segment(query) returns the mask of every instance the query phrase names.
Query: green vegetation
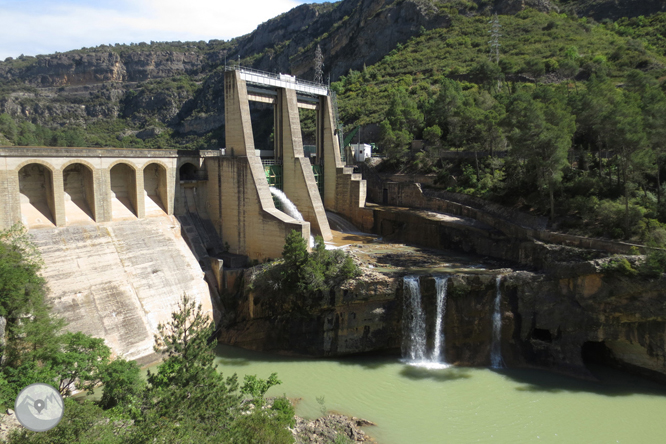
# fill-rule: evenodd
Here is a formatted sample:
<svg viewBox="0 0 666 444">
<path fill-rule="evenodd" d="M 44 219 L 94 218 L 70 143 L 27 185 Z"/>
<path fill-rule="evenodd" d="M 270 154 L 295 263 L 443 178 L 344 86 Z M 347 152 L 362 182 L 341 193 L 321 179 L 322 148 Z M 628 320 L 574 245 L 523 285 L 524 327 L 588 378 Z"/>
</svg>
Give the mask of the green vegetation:
<svg viewBox="0 0 666 444">
<path fill-rule="evenodd" d="M 240 388 L 235 374 L 226 378 L 217 371 L 214 361 L 214 341 L 209 341 L 214 328 L 198 306 L 185 295 L 168 323 L 159 325 L 155 351 L 163 354 L 164 358 L 155 373 L 149 373 L 147 382 L 143 381 L 136 363 L 120 359 L 110 360 L 111 352 L 102 339 L 94 338 L 81 333 L 62 333 L 63 322 L 52 317 L 45 301 L 46 290 L 43 279 L 38 276 L 40 266 L 39 257 L 24 230 L 17 227 L 0 233 L 0 315 L 7 321 L 5 346 L 0 351 L 3 358 L 0 370 L 0 405 L 11 407 L 20 388 L 35 382 L 51 383 L 65 398 L 65 416 L 57 427 L 45 433 L 36 433 L 25 430 L 15 431 L 10 438 L 10 443 L 149 443 L 206 443 L 235 442 L 290 443 L 294 440 L 287 426 L 294 425 L 294 411 L 290 402 L 284 397 L 267 402 L 264 397 L 269 388 L 280 383 L 274 373 L 266 381 L 251 375 L 246 376 L 244 384 Z M 100 401 L 78 401 L 68 397 L 74 389 L 91 392 L 100 383 L 104 384 Z"/>
<path fill-rule="evenodd" d="M 451 26 L 428 31 L 395 48 L 379 62 L 360 71 L 352 71 L 331 86 L 339 93 L 341 116 L 348 126 L 381 122 L 395 90 L 402 87 L 419 103 L 438 91 L 444 77 L 460 81 L 463 89 L 475 88 L 496 79 L 497 69 L 505 81 L 505 89 L 515 83 L 534 81 L 549 83 L 573 80 L 601 74 L 620 80 L 632 69 L 648 70 L 654 78 L 664 76 L 666 46 L 657 47 L 644 36 L 631 37 L 616 30 L 615 24 L 594 24 L 585 18 L 580 19 L 562 14 L 547 14 L 527 9 L 513 16 L 500 16 L 501 30 L 501 58 L 498 66 L 492 67 L 488 63 L 488 17 L 453 14 Z M 658 35 L 658 30 L 647 26 L 642 32 Z M 653 19 L 649 23 L 666 21 Z"/>
<path fill-rule="evenodd" d="M 572 233 L 654 243 L 663 246 L 666 238 L 666 205 L 662 197 L 666 155 L 662 147 L 666 134 L 666 84 L 666 47 L 659 33 L 666 24 L 666 14 L 602 24 L 561 14 L 546 14 L 527 9 L 513 16 L 502 16 L 501 56 L 498 64 L 488 61 L 488 17 L 451 14 L 452 26 L 425 32 L 393 50 L 380 62 L 359 72 L 352 71 L 333 85 L 338 94 L 342 116 L 349 129 L 359 124 L 376 123 L 381 131 L 378 146 L 385 159 L 381 168 L 390 171 L 430 173 L 437 175 L 436 185 L 457 192 L 471 194 L 538 214 L 548 215 L 554 228 Z M 414 139 L 423 140 L 423 148 L 409 150 Z M 457 157 L 443 158 L 446 150 L 461 154 Z"/>
<path fill-rule="evenodd" d="M 306 242 L 300 234 L 294 230 L 287 236 L 281 260 L 263 265 L 258 271 L 253 284 L 261 296 L 265 298 L 267 305 L 296 314 L 307 314 L 323 305 L 328 298 L 327 292 L 334 287 L 349 279 L 359 276 L 360 270 L 351 257 L 340 250 L 326 250 L 323 239 L 317 235 L 313 252 L 308 252 Z"/>
</svg>

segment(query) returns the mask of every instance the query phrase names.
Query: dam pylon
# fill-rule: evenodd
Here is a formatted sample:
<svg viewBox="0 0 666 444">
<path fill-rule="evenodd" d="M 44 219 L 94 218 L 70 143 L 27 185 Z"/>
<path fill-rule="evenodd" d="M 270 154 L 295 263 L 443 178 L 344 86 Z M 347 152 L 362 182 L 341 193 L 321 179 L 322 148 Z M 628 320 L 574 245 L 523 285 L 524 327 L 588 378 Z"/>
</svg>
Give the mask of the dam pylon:
<svg viewBox="0 0 666 444">
<path fill-rule="evenodd" d="M 227 205 L 223 194 L 221 198 L 221 215 L 218 225 L 223 238 L 229 239 L 231 233 L 237 233 L 237 239 L 228 241 L 232 251 L 236 250 L 251 257 L 277 257 L 275 249 L 281 250 L 284 242 L 283 234 L 297 228 L 306 240 L 311 233 L 321 235 L 326 241 L 332 238 L 325 210 L 335 211 L 356 223 L 364 214 L 366 183 L 342 162 L 335 127 L 330 91 L 324 85 L 303 81 L 287 75 L 266 73 L 240 67 L 230 67 L 225 74 L 225 120 L 226 140 L 225 161 L 231 169 L 219 172 L 222 178 L 230 174 L 235 175 L 229 185 L 235 183 L 234 194 L 245 197 Z M 249 105 L 250 101 L 272 104 L 274 112 L 274 149 L 266 151 L 255 149 Z M 316 110 L 316 134 L 317 144 L 315 154 L 306 157 L 301 134 L 299 108 Z M 269 180 L 278 170 L 279 180 L 272 180 L 270 185 L 279 187 L 301 212 L 305 221 L 299 222 L 278 210 L 273 202 L 269 189 Z M 248 217 L 257 223 L 247 224 Z M 256 242 L 261 248 L 254 248 Z"/>
</svg>

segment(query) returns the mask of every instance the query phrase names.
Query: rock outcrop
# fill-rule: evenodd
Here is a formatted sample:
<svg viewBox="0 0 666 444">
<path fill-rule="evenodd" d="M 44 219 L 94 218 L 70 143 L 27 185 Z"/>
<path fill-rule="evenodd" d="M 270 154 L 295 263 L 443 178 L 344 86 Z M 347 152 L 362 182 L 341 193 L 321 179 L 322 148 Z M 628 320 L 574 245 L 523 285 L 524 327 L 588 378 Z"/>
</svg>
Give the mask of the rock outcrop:
<svg viewBox="0 0 666 444">
<path fill-rule="evenodd" d="M 454 14 L 515 14 L 526 8 L 534 8 L 544 12 L 559 11 L 554 0 L 506 0 L 466 2 L 451 2 L 424 0 L 345 0 L 337 3 L 304 4 L 262 24 L 251 33 L 226 42 L 215 40 L 208 42 L 157 42 L 110 46 L 106 45 L 50 55 L 26 56 L 0 61 L 0 83 L 7 86 L 0 95 L 0 112 L 54 128 L 72 124 L 85 126 L 101 120 L 110 121 L 127 117 L 137 132 L 145 125 L 153 125 L 155 119 L 182 136 L 200 136 L 223 128 L 223 66 L 240 56 L 244 64 L 267 71 L 288 73 L 312 80 L 314 73 L 313 58 L 319 44 L 326 59 L 325 70 L 333 82 L 351 69 L 360 70 L 379 61 L 397 47 L 423 31 L 449 26 Z M 596 18 L 644 15 L 665 10 L 664 2 L 657 0 L 634 1 L 626 0 L 579 0 L 558 2 L 562 10 Z M 157 89 L 149 82 L 167 79 L 175 80 L 187 75 L 199 88 L 179 89 L 172 84 L 160 84 Z M 205 141 L 215 148 L 215 141 Z M 221 133 L 214 136 L 222 140 Z"/>
<path fill-rule="evenodd" d="M 454 274 L 448 279 L 446 316 L 444 322 L 446 345 L 443 355 L 449 363 L 466 366 L 489 366 L 493 333 L 494 302 L 497 294 L 497 275 L 501 275 L 501 349 L 504 362 L 510 367 L 530 367 L 547 369 L 583 378 L 593 377 L 585 366 L 591 362 L 614 366 L 666 382 L 666 275 L 659 279 L 628 278 L 601 270 L 602 259 L 563 267 L 556 273 L 545 274 L 522 271 L 498 270 L 496 274 Z M 321 308 L 305 316 L 274 308 L 269 312 L 262 307 L 269 295 L 257 296 L 247 287 L 234 297 L 238 307 L 220 333 L 220 342 L 257 350 L 315 356 L 340 356 L 359 353 L 381 352 L 398 354 L 403 340 L 403 282 L 401 276 L 370 273 L 357 282 L 330 292 Z M 420 282 L 422 303 L 425 311 L 427 348 L 432 349 L 436 320 L 436 286 L 434 277 L 422 276 Z M 252 275 L 249 271 L 244 278 L 247 285 Z"/>
<path fill-rule="evenodd" d="M 288 312 L 268 294 L 256 294 L 250 288 L 253 270 L 249 269 L 244 275 L 243 286 L 237 294 L 226 298 L 226 308 L 230 309 L 225 328 L 221 329 L 219 338 L 220 342 L 239 346 L 253 350 L 312 356 L 340 356 L 360 353 L 383 351 L 394 352 L 400 349 L 400 310 L 396 296 L 398 281 L 376 273 L 369 273 L 355 282 L 321 295 L 322 300 L 321 307 L 308 314 Z"/>
<path fill-rule="evenodd" d="M 585 360 L 616 366 L 666 382 L 666 278 L 650 280 L 625 277 L 608 273 L 599 273 L 553 277 L 548 277 L 524 273 L 517 273 L 507 276 L 505 286 L 504 309 L 507 314 L 502 330 L 511 338 L 507 348 L 507 362 L 522 365 L 537 365 L 564 372 L 585 375 Z"/>
</svg>

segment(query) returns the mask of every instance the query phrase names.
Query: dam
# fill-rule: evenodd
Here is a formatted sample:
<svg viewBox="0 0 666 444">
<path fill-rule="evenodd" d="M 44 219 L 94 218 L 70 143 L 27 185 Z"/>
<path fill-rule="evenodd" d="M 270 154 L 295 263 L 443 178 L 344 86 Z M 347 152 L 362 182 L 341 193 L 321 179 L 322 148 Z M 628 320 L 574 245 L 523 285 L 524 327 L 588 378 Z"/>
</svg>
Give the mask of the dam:
<svg viewBox="0 0 666 444">
<path fill-rule="evenodd" d="M 325 211 L 332 211 L 362 226 L 372 224 L 372 212 L 365 208 L 365 181 L 343 163 L 337 135 L 332 98 L 327 87 L 286 76 L 233 67 L 225 72 L 225 96 L 226 148 L 198 151 L 89 148 L 0 147 L 0 230 L 21 223 L 29 229 L 45 263 L 43 274 L 51 290 L 49 298 L 54 310 L 69 322 L 68 328 L 104 338 L 116 354 L 141 361 L 151 360 L 153 336 L 159 323 L 167 320 L 184 292 L 194 297 L 212 318 L 219 318 L 218 297 L 220 268 L 280 257 L 287 234 L 296 229 L 306 240 L 314 233 L 329 241 L 332 237 Z M 250 100 L 274 106 L 274 149 L 266 153 L 255 149 L 249 105 Z M 317 130 L 316 154 L 305 157 L 298 108 L 316 109 Z M 300 210 L 304 220 L 297 220 L 276 208 L 269 186 L 279 187 Z M 276 170 L 281 180 L 274 181 Z"/>
</svg>

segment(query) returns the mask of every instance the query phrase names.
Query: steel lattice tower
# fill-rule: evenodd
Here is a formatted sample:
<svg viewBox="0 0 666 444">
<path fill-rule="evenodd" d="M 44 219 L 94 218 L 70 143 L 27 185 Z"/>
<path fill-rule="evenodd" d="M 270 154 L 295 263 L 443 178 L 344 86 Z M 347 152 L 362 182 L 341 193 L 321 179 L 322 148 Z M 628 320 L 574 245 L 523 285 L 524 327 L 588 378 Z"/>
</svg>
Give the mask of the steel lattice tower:
<svg viewBox="0 0 666 444">
<path fill-rule="evenodd" d="M 487 43 L 489 43 L 490 47 L 489 59 L 497 64 L 499 61 L 499 50 L 501 45 L 499 39 L 502 35 L 500 34 L 500 30 L 501 26 L 497 14 L 495 14 L 493 19 L 492 19 L 487 23 L 491 24 L 491 30 L 487 32 L 491 33 L 491 40 Z"/>
<path fill-rule="evenodd" d="M 315 53 L 315 65 L 314 82 L 319 83 L 323 83 L 323 67 L 324 65 L 323 60 L 323 56 L 320 45 L 318 43 Z"/>
</svg>

